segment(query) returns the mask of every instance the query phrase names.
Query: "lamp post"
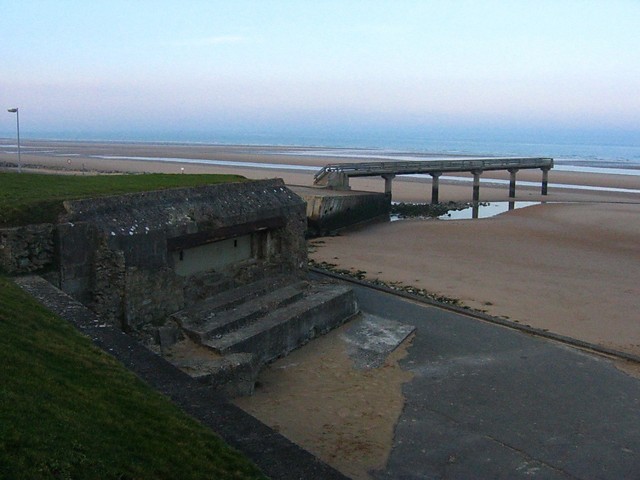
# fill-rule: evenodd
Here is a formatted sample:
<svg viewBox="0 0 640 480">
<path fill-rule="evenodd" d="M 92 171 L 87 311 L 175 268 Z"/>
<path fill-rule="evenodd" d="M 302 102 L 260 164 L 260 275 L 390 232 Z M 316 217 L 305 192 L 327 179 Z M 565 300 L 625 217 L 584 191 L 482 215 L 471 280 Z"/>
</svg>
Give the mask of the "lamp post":
<svg viewBox="0 0 640 480">
<path fill-rule="evenodd" d="M 17 131 L 17 142 L 18 162 L 18 172 L 21 173 L 21 159 L 20 140 L 19 119 L 19 109 L 17 108 L 12 108 L 7 110 L 10 113 L 16 113 Z"/>
</svg>

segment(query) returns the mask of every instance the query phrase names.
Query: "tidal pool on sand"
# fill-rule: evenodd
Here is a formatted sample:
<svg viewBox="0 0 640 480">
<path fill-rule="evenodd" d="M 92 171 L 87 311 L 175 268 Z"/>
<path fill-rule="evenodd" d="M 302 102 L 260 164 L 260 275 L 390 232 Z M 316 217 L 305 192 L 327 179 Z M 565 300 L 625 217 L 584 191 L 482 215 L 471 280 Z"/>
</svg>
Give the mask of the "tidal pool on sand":
<svg viewBox="0 0 640 480">
<path fill-rule="evenodd" d="M 544 202 L 524 201 L 503 201 L 499 202 L 480 202 L 472 204 L 465 208 L 459 209 L 451 209 L 446 213 L 434 218 L 442 220 L 458 220 L 482 218 L 489 218 L 508 211 L 540 204 Z M 397 221 L 409 218 L 417 218 L 432 219 L 435 217 L 409 216 L 394 214 L 389 216 L 391 221 Z"/>
</svg>

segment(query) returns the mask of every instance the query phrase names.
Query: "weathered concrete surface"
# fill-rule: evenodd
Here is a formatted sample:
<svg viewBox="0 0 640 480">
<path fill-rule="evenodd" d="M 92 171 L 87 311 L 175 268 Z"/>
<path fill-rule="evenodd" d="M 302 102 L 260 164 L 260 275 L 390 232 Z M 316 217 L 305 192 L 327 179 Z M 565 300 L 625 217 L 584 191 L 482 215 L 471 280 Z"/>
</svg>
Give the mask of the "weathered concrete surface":
<svg viewBox="0 0 640 480">
<path fill-rule="evenodd" d="M 53 267 L 55 260 L 54 235 L 54 226 L 50 224 L 35 224 L 25 226 L 0 229 L 0 271 L 12 275 L 22 274 L 40 271 Z"/>
<path fill-rule="evenodd" d="M 248 284 L 229 289 L 171 315 L 170 320 L 175 323 L 192 343 L 211 353 L 198 356 L 195 351 L 190 355 L 177 356 L 169 353 L 172 362 L 194 377 L 206 381 L 232 395 L 251 395 L 260 369 L 264 364 L 286 355 L 316 337 L 343 324 L 358 312 L 358 305 L 351 288 L 337 284 L 304 281 L 292 276 L 277 276 L 267 278 Z"/>
<path fill-rule="evenodd" d="M 383 365 L 388 355 L 392 352 L 412 333 L 416 330 L 415 326 L 409 325 L 377 316 L 369 313 L 363 313 L 359 319 L 351 323 L 348 329 L 340 336 L 349 344 L 348 352 L 353 361 L 356 368 L 364 369 L 377 368 Z"/>
<path fill-rule="evenodd" d="M 262 365 L 286 354 L 316 337 L 344 323 L 358 312 L 357 302 L 350 287 L 331 283 L 309 282 L 285 277 L 264 280 L 223 292 L 205 301 L 175 313 L 171 317 L 188 337 L 198 344 L 212 350 L 221 356 L 236 353 L 250 353 L 258 363 Z"/>
<path fill-rule="evenodd" d="M 322 235 L 362 223 L 378 219 L 388 219 L 391 205 L 390 196 L 380 193 L 352 191 L 329 190 L 320 188 L 297 186 L 288 187 L 307 202 L 306 212 L 307 216 L 307 231 L 310 236 Z"/>
<path fill-rule="evenodd" d="M 240 329 L 249 324 L 260 320 L 260 318 L 273 311 L 300 300 L 303 296 L 308 286 L 307 282 L 297 281 L 288 283 L 270 282 L 263 280 L 254 284 L 246 285 L 221 293 L 191 307 L 173 314 L 172 318 L 176 320 L 186 334 L 195 341 L 201 343 L 213 338 L 219 338 L 226 334 Z M 267 284 L 272 286 L 267 289 Z"/>
<path fill-rule="evenodd" d="M 172 363 L 198 381 L 210 386 L 227 397 L 248 396 L 253 395 L 257 377 L 262 366 L 251 353 L 234 353 L 215 359 L 206 359 L 194 357 L 177 360 L 170 357 Z"/>
<path fill-rule="evenodd" d="M 226 442 L 246 455 L 270 478 L 286 480 L 292 479 L 307 480 L 346 480 L 346 477 L 308 453 L 239 408 L 229 403 L 210 387 L 197 381 L 168 362 L 160 356 L 153 353 L 116 327 L 108 324 L 83 305 L 39 277 L 30 276 L 15 279 L 17 283 L 47 308 L 68 321 L 91 339 L 95 345 L 117 359 L 149 385 L 168 397 L 184 411 L 220 435 Z"/>
<path fill-rule="evenodd" d="M 358 305 L 351 288 L 343 285 L 323 284 L 311 284 L 301 299 L 270 311 L 241 328 L 221 335 L 217 335 L 202 342 L 206 346 L 221 354 L 240 352 L 251 352 L 263 364 L 285 355 L 316 337 L 325 333 L 342 324 L 358 312 Z"/>
</svg>

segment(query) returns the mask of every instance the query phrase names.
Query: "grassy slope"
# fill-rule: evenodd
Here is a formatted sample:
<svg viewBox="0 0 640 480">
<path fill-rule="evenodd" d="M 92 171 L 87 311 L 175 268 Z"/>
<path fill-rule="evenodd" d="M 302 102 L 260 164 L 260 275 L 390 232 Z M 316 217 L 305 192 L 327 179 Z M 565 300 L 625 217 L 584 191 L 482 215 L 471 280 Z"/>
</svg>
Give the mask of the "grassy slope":
<svg viewBox="0 0 640 480">
<path fill-rule="evenodd" d="M 9 172 L 0 172 L 0 227 L 22 225 L 32 223 L 53 223 L 58 215 L 64 211 L 62 204 L 64 200 L 179 187 L 183 187 L 244 180 L 244 178 L 236 175 L 187 175 L 165 174 L 81 176 L 33 174 Z"/>
<path fill-rule="evenodd" d="M 9 479 L 68 478 L 130 479 L 261 478 L 260 473 L 242 456 L 229 448 L 209 430 L 185 415 L 165 398 L 148 387 L 113 359 L 95 347 L 69 324 L 44 309 L 6 278 L 0 277 L 0 477 Z"/>
</svg>

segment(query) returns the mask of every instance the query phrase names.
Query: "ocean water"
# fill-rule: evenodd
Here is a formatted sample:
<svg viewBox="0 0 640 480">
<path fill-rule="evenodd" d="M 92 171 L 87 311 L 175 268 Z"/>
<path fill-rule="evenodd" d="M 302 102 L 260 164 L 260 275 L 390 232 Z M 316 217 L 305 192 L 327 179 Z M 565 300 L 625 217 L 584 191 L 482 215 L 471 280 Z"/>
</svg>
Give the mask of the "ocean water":
<svg viewBox="0 0 640 480">
<path fill-rule="evenodd" d="M 640 168 L 640 136 L 627 135 L 623 138 L 592 137 L 579 135 L 572 139 L 570 135 L 561 140 L 548 138 L 542 133 L 535 141 L 523 140 L 526 136 L 466 138 L 449 135 L 445 136 L 406 133 L 400 136 L 397 131 L 387 132 L 382 131 L 353 133 L 333 131 L 320 134 L 300 134 L 296 133 L 268 134 L 228 134 L 194 137 L 188 142 L 199 143 L 209 143 L 314 147 L 314 154 L 318 155 L 318 148 L 326 147 L 326 155 L 337 155 L 353 158 L 378 156 L 382 159 L 420 159 L 431 154 L 442 156 L 465 155 L 483 157 L 491 156 L 524 157 L 547 157 L 554 158 L 556 166 L 566 165 L 588 167 L 628 168 L 633 169 Z M 169 141 L 179 141 L 169 135 L 163 139 Z"/>
<path fill-rule="evenodd" d="M 377 146 L 373 147 L 361 145 L 332 145 L 325 150 L 325 154 L 333 156 L 337 153 L 341 156 L 355 158 L 366 158 L 377 157 L 382 160 L 392 159 L 401 160 L 424 159 L 420 157 L 435 155 L 440 156 L 456 156 L 461 155 L 483 157 L 499 156 L 506 157 L 545 157 L 554 158 L 556 166 L 568 165 L 585 167 L 640 168 L 640 138 L 638 145 L 628 144 L 627 145 L 582 143 L 533 143 L 510 141 L 460 141 L 429 139 L 409 144 L 405 142 L 396 142 L 392 139 L 379 138 Z M 302 145 L 292 141 L 290 145 Z M 318 153 L 316 144 L 314 154 Z"/>
<path fill-rule="evenodd" d="M 564 165 L 586 167 L 623 168 L 635 169 L 640 167 L 640 137 L 637 144 L 628 143 L 623 145 L 613 144 L 579 143 L 538 143 L 496 140 L 453 140 L 433 138 L 417 138 L 412 141 L 405 139 L 399 140 L 395 137 L 381 136 L 367 140 L 356 138 L 351 143 L 341 138 L 336 138 L 334 142 L 329 138 L 325 138 L 323 143 L 310 141 L 307 145 L 316 147 L 314 154 L 318 154 L 317 147 L 328 147 L 325 154 L 356 158 L 377 156 L 381 159 L 395 159 L 399 160 L 420 159 L 431 154 L 441 156 L 465 155 L 483 157 L 489 156 L 524 157 L 554 157 L 555 165 L 560 167 Z M 288 143 L 284 137 L 281 143 L 273 143 L 269 145 L 290 145 L 305 146 L 304 138 L 291 138 Z"/>
</svg>

